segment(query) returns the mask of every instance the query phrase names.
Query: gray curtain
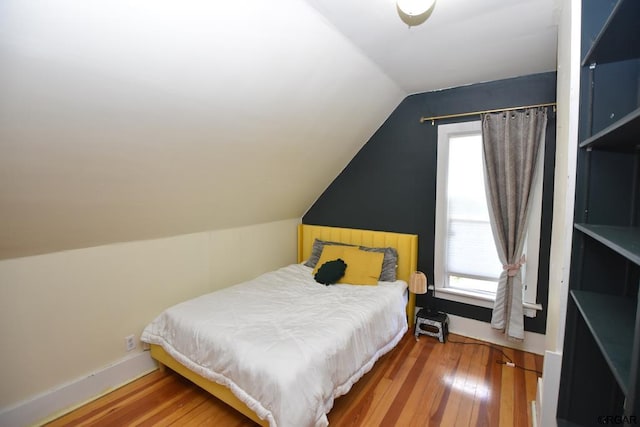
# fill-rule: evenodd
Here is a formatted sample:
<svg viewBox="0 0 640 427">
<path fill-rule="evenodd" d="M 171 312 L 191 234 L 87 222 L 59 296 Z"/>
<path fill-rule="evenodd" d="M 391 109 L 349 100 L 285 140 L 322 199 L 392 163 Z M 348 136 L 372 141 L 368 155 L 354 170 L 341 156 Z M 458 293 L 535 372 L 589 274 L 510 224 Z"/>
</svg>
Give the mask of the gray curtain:
<svg viewBox="0 0 640 427">
<path fill-rule="evenodd" d="M 524 325 L 522 291 L 522 277 L 520 269 L 524 262 L 523 247 L 526 236 L 527 219 L 532 190 L 532 185 L 539 148 L 544 142 L 547 119 L 546 108 L 487 114 L 483 114 L 482 121 L 483 150 L 485 166 L 485 180 L 492 229 L 499 257 L 503 265 L 503 270 L 499 278 L 491 324 L 493 328 L 503 331 L 509 340 L 524 340 Z"/>
</svg>

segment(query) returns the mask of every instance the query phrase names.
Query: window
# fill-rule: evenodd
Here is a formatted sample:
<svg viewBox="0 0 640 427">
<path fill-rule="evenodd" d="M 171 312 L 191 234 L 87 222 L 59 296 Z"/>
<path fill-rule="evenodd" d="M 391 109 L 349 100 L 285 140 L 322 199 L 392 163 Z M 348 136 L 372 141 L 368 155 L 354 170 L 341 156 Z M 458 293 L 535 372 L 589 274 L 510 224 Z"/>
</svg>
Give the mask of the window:
<svg viewBox="0 0 640 427">
<path fill-rule="evenodd" d="M 487 203 L 483 167 L 481 121 L 438 125 L 438 143 L 436 217 L 435 285 L 437 297 L 492 308 L 498 281 L 502 268 L 494 242 Z M 527 261 L 522 270 L 525 313 L 533 318 L 536 309 L 542 309 L 536 302 L 537 272 L 541 208 L 543 147 L 539 155 L 536 175 L 534 179 L 534 191 L 525 249 Z"/>
</svg>

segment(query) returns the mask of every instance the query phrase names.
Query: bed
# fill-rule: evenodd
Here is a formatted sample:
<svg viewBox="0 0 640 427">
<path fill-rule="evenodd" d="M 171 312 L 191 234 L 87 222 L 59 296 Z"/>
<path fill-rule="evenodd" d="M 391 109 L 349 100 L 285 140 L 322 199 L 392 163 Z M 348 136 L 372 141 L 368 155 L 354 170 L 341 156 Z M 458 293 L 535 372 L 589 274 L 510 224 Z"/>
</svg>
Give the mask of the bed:
<svg viewBox="0 0 640 427">
<path fill-rule="evenodd" d="M 168 309 L 151 322 L 143 332 L 141 339 L 149 345 L 151 355 L 162 368 L 167 367 L 190 380 L 259 424 L 273 427 L 326 426 L 328 413 L 336 397 L 347 393 L 353 384 L 372 368 L 376 361 L 395 346 L 411 325 L 414 318 L 415 297 L 406 290 L 410 274 L 417 268 L 417 235 L 310 225 L 301 224 L 298 230 L 298 263 L 262 275 L 255 279 L 181 303 Z M 374 252 L 383 252 L 376 248 L 394 248 L 397 252 L 396 279 L 377 282 L 374 286 L 357 286 L 339 283 L 329 286 L 320 285 L 313 278 L 321 263 L 314 268 L 308 265 L 317 256 L 319 240 L 350 245 Z M 325 256 L 331 252 L 320 247 Z"/>
</svg>

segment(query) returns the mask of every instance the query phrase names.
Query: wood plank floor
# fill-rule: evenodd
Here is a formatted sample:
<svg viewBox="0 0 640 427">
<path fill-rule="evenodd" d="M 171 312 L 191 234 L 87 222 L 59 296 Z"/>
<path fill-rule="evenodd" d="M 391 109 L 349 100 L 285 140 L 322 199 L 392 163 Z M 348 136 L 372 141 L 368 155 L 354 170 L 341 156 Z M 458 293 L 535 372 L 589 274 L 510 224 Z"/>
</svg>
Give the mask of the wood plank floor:
<svg viewBox="0 0 640 427">
<path fill-rule="evenodd" d="M 417 343 L 411 334 L 407 334 L 395 349 L 379 360 L 372 370 L 357 383 L 348 394 L 337 399 L 328 417 L 331 426 L 477 426 L 482 427 L 505 426 L 530 426 L 531 401 L 535 399 L 537 378 L 542 369 L 542 356 L 489 345 L 464 337 L 452 335 L 447 343 L 441 344 L 434 338 L 422 336 Z M 156 371 L 68 414 L 48 424 L 50 426 L 186 426 L 255 427 L 254 423 L 170 370 L 163 373 Z M 513 368 L 496 362 L 506 361 L 508 357 L 517 365 Z"/>
</svg>

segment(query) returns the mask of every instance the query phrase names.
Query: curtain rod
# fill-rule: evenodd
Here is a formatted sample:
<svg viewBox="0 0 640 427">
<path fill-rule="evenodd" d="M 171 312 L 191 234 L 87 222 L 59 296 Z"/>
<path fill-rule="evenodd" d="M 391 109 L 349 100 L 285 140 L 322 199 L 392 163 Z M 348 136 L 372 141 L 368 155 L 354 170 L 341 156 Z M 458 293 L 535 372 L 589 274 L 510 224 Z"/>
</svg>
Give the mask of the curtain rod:
<svg viewBox="0 0 640 427">
<path fill-rule="evenodd" d="M 553 106 L 555 113 L 556 102 L 547 103 L 531 105 L 515 107 L 498 109 L 487 110 L 464 113 L 437 116 L 429 117 L 420 117 L 420 123 L 423 123 L 427 121 L 431 121 L 433 126 L 436 120 L 461 117 L 491 113 L 524 109 Z"/>
</svg>

